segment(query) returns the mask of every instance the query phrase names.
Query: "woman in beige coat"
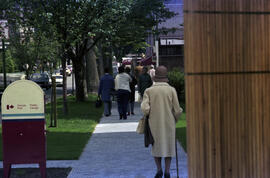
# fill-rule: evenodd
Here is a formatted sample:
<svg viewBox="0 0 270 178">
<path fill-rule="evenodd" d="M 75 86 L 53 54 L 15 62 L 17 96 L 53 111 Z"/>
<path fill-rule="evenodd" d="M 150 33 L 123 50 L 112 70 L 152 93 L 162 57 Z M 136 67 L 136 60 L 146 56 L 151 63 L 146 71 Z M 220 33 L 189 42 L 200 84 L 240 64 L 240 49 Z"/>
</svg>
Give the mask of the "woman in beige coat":
<svg viewBox="0 0 270 178">
<path fill-rule="evenodd" d="M 157 168 L 157 173 L 155 178 L 161 178 L 163 175 L 161 163 L 161 157 L 165 158 L 165 178 L 170 178 L 170 169 L 171 157 L 175 157 L 175 126 L 176 122 L 182 111 L 182 109 L 179 105 L 177 94 L 175 89 L 168 84 L 167 71 L 166 67 L 161 66 L 156 69 L 154 80 L 155 82 L 152 87 L 146 89 L 144 94 L 142 103 L 141 104 L 141 108 L 144 114 L 145 115 L 149 115 L 149 121 L 150 129 L 154 139 L 154 144 L 152 147 L 152 156 L 154 157 Z"/>
</svg>

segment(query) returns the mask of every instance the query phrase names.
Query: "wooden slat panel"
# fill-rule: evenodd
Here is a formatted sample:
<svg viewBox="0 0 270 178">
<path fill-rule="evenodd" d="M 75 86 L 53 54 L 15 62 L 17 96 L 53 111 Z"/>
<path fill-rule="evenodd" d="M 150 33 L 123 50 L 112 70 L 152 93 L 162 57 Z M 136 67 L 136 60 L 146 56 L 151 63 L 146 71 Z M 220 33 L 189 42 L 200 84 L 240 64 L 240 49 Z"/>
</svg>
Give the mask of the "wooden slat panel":
<svg viewBox="0 0 270 178">
<path fill-rule="evenodd" d="M 214 75 L 192 76 L 186 76 L 186 95 L 188 145 L 189 178 L 265 178 L 270 177 L 270 171 L 269 167 L 270 159 L 270 112 L 269 108 L 270 92 L 270 74 L 255 74 L 241 75 Z"/>
<path fill-rule="evenodd" d="M 260 71 L 270 71 L 270 26 L 270 15 L 243 15 L 235 14 L 231 15 L 227 14 L 193 14 L 187 13 L 185 16 L 185 70 L 187 73 L 210 72 L 227 72 Z"/>
<path fill-rule="evenodd" d="M 185 59 L 186 85 L 188 150 L 189 178 L 270 178 L 270 106 L 270 1 L 266 0 L 185 0 Z"/>
<path fill-rule="evenodd" d="M 229 11 L 227 12 L 236 11 L 250 11 L 269 12 L 270 10 L 270 1 L 266 0 L 184 0 L 184 9 L 186 10 L 190 10 L 197 11 L 195 10 L 202 11 Z"/>
</svg>

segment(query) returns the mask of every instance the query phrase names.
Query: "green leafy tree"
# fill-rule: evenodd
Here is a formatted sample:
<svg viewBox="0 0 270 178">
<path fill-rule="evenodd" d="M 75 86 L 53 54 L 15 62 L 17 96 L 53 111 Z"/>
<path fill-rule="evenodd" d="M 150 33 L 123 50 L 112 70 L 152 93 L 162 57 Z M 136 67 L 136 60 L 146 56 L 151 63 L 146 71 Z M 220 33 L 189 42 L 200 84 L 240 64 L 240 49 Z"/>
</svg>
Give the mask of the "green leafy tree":
<svg viewBox="0 0 270 178">
<path fill-rule="evenodd" d="M 112 43 L 114 51 L 118 59 L 121 59 L 122 57 L 130 52 L 135 53 L 139 53 L 143 52 L 148 45 L 145 40 L 150 33 L 155 34 L 161 33 L 157 29 L 156 31 L 156 26 L 160 23 L 165 21 L 167 19 L 172 17 L 177 14 L 171 12 L 165 8 L 164 4 L 164 0 L 134 0 L 131 6 L 130 13 L 126 16 L 126 20 L 124 23 L 120 24 L 120 28 L 118 28 L 117 35 L 112 38 Z"/>
<path fill-rule="evenodd" d="M 24 28 L 45 32 L 51 37 L 57 40 L 61 46 L 61 56 L 63 69 L 65 68 L 66 60 L 72 60 L 73 66 L 75 72 L 76 94 L 77 101 L 84 101 L 87 95 L 86 90 L 84 58 L 87 52 L 95 46 L 98 42 L 109 41 L 110 45 L 115 49 L 119 48 L 131 50 L 132 49 L 138 50 L 139 46 L 144 46 L 144 40 L 147 34 L 147 30 L 153 30 L 156 24 L 171 16 L 165 8 L 163 4 L 164 0 L 93 0 L 89 1 L 83 0 L 49 0 L 45 1 L 39 0 L 23 0 L 17 1 L 17 5 L 8 11 L 10 14 L 17 15 L 17 22 Z M 64 75 L 64 87 L 66 84 L 66 78 Z M 89 46 L 89 40 L 92 41 Z M 127 53 L 127 50 L 123 52 L 121 53 Z M 66 92 L 64 88 L 63 92 Z"/>
<path fill-rule="evenodd" d="M 11 50 L 6 50 L 6 67 L 5 65 L 6 69 L 6 72 L 11 73 L 16 71 L 17 69 L 16 60 L 12 57 L 11 52 Z M 0 73 L 3 73 L 3 61 L 2 56 L 1 54 L 0 61 Z"/>
<path fill-rule="evenodd" d="M 19 23 L 38 30 L 45 31 L 61 43 L 61 55 L 63 68 L 65 68 L 66 59 L 71 59 L 75 73 L 76 91 L 76 96 L 77 100 L 82 101 L 86 99 L 87 94 L 85 91 L 85 85 L 84 78 L 85 74 L 84 57 L 89 50 L 101 39 L 107 36 L 114 35 L 116 31 L 118 23 L 121 23 L 129 9 L 129 0 L 116 0 L 104 1 L 106 0 L 86 1 L 56 0 L 40 1 L 28 1 L 18 1 L 19 7 L 17 10 L 17 14 L 23 14 L 23 19 Z M 89 39 L 93 40 L 93 44 L 89 45 L 88 44 Z M 65 79 L 64 84 L 65 86 Z"/>
<path fill-rule="evenodd" d="M 26 71 L 26 74 L 28 78 L 30 74 L 36 70 L 45 71 L 43 70 L 48 70 L 48 68 L 47 64 L 50 64 L 55 62 L 55 61 L 58 57 L 57 49 L 58 45 L 57 42 L 51 40 L 47 38 L 41 33 L 35 32 L 33 31 L 32 33 L 24 34 L 23 37 L 17 36 L 12 36 L 10 39 L 11 46 L 10 44 L 9 49 L 10 47 L 12 57 L 16 60 L 17 68 L 21 71 Z M 25 68 L 26 64 L 28 64 L 28 68 Z"/>
</svg>

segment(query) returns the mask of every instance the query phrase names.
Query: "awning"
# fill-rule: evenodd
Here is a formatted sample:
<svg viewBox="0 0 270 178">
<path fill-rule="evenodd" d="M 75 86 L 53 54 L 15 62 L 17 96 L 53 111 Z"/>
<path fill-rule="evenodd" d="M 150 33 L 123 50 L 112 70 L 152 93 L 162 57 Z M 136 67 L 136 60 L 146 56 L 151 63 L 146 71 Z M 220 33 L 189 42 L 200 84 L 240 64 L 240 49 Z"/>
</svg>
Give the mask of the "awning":
<svg viewBox="0 0 270 178">
<path fill-rule="evenodd" d="M 132 61 L 131 59 L 126 59 L 122 61 L 122 65 L 131 65 Z"/>
<path fill-rule="evenodd" d="M 144 66 L 148 65 L 152 65 L 153 64 L 154 66 L 155 62 L 152 61 L 152 56 L 149 57 L 145 58 L 141 60 L 140 65 Z"/>
</svg>

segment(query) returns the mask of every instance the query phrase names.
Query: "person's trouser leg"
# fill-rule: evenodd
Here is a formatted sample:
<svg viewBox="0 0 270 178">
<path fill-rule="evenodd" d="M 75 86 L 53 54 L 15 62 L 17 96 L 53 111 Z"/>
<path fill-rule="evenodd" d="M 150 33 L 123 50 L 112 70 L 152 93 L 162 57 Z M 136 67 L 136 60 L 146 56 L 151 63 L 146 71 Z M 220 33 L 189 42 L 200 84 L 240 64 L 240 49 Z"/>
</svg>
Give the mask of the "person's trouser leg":
<svg viewBox="0 0 270 178">
<path fill-rule="evenodd" d="M 118 111 L 120 116 L 120 120 L 124 115 L 123 106 L 123 101 L 124 95 L 123 90 L 118 90 L 117 100 L 118 106 Z"/>
<path fill-rule="evenodd" d="M 134 102 L 130 102 L 130 111 L 133 115 L 134 113 L 134 103 L 136 102 L 132 101 Z"/>
<path fill-rule="evenodd" d="M 105 101 L 103 102 L 104 106 L 104 115 L 107 116 L 109 112 L 108 110 L 110 109 L 108 108 L 109 106 L 107 101 Z"/>
<path fill-rule="evenodd" d="M 129 102 L 128 101 L 127 108 L 127 112 L 130 113 L 131 111 L 131 107 Z"/>
<path fill-rule="evenodd" d="M 112 103 L 111 99 L 108 103 L 109 103 L 109 115 L 111 115 Z"/>
<path fill-rule="evenodd" d="M 123 94 L 123 101 L 122 99 L 123 105 L 123 118 L 126 119 L 127 119 L 127 114 L 126 116 L 127 112 L 127 107 L 129 100 L 129 94 L 131 94 L 127 91 L 124 91 Z"/>
<path fill-rule="evenodd" d="M 104 114 L 105 116 L 109 116 L 111 113 L 111 101 L 105 101 L 103 102 L 104 104 Z"/>
</svg>

